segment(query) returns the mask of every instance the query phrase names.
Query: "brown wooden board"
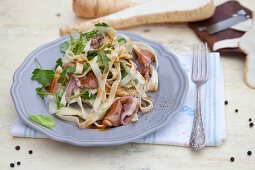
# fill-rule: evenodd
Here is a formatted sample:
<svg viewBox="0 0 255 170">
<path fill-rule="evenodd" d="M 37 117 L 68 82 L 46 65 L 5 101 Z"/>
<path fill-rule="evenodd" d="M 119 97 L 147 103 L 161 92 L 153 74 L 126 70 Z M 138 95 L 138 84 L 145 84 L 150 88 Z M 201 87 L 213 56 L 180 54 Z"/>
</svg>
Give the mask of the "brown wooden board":
<svg viewBox="0 0 255 170">
<path fill-rule="evenodd" d="M 252 12 L 248 9 L 244 7 L 239 3 L 236 1 L 228 1 L 216 7 L 214 15 L 209 19 L 202 21 L 197 22 L 189 23 L 189 27 L 193 30 L 200 39 L 201 41 L 206 42 L 207 42 L 210 49 L 212 50 L 213 46 L 214 43 L 221 40 L 241 37 L 244 33 L 244 32 L 237 31 L 230 28 L 212 35 L 208 35 L 210 34 L 206 30 L 202 31 L 198 31 L 198 28 L 202 26 L 209 26 L 218 22 L 226 19 L 230 17 L 235 13 L 240 10 L 243 9 L 247 12 L 246 13 L 252 17 Z M 245 55 L 240 49 L 236 48 L 227 48 L 223 49 L 217 50 L 222 55 L 224 55 L 245 56 Z"/>
</svg>

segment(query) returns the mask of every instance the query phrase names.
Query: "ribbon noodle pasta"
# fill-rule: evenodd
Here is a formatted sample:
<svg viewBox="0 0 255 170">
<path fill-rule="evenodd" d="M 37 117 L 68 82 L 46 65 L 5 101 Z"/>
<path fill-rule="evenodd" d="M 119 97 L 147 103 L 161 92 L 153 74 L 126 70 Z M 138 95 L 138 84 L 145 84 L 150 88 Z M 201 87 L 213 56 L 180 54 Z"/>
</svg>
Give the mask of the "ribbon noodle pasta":
<svg viewBox="0 0 255 170">
<path fill-rule="evenodd" d="M 61 44 L 60 49 L 64 56 L 58 60 L 56 64 L 55 70 L 41 70 L 38 68 L 34 71 L 32 79 L 40 81 L 47 80 L 41 87 L 36 89 L 37 94 L 44 98 L 48 103 L 50 112 L 63 120 L 75 122 L 79 128 L 86 128 L 92 125 L 101 128 L 122 126 L 132 122 L 138 121 L 139 114 L 149 112 L 153 109 L 153 102 L 151 98 L 147 96 L 147 92 L 155 92 L 158 88 L 158 63 L 157 56 L 152 47 L 140 42 L 133 41 L 124 35 L 119 34 L 118 32 L 104 23 L 98 23 L 95 27 L 85 33 L 77 31 L 80 36 L 74 36 L 70 35 L 70 40 Z"/>
</svg>

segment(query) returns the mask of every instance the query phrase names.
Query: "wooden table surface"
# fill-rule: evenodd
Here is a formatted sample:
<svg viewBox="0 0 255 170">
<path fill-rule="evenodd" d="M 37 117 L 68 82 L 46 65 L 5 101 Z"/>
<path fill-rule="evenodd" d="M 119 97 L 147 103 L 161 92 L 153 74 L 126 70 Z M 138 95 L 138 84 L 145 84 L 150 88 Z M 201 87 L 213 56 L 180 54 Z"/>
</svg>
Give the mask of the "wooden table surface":
<svg viewBox="0 0 255 170">
<path fill-rule="evenodd" d="M 68 23 L 80 22 L 81 20 L 74 15 L 71 8 L 72 0 L 1 0 L 0 13 L 0 74 L 0 170 L 10 169 L 9 163 L 17 161 L 21 161 L 21 165 L 15 169 L 31 170 L 33 169 L 40 170 L 95 169 L 101 169 L 105 170 L 112 169 L 124 170 L 132 169 L 136 170 L 167 169 L 236 169 L 255 170 L 255 127 L 251 128 L 249 126 L 248 118 L 253 118 L 255 122 L 255 90 L 250 89 L 244 84 L 243 79 L 244 58 L 240 57 L 230 57 L 222 56 L 222 61 L 224 73 L 225 89 L 225 98 L 229 103 L 226 108 L 227 140 L 219 147 L 208 147 L 198 153 L 193 152 L 191 149 L 183 147 L 160 145 L 138 144 L 128 144 L 120 146 L 99 148 L 101 147 L 82 148 L 56 142 L 46 139 L 15 138 L 10 135 L 11 126 L 16 117 L 15 111 L 9 91 L 12 83 L 12 76 L 15 70 L 32 50 L 43 44 L 53 40 L 59 37 L 58 32 L 59 27 Z M 163 24 L 159 25 L 149 25 L 126 29 L 129 31 L 134 32 L 168 45 L 176 53 L 190 51 L 193 43 L 199 41 L 192 31 L 188 28 L 186 24 Z M 255 10 L 255 0 L 241 0 L 242 4 Z M 14 148 L 17 145 L 21 145 L 21 150 L 16 152 Z M 254 152 L 253 156 L 247 156 L 248 149 Z M 235 157 L 235 163 L 229 161 L 231 156 Z M 28 154 L 29 148 L 34 151 L 33 155 Z M 223 0 L 216 0 L 216 4 L 223 2 Z M 240 111 L 237 113 L 233 112 L 236 108 Z M 58 12 L 62 16 L 57 16 Z"/>
</svg>

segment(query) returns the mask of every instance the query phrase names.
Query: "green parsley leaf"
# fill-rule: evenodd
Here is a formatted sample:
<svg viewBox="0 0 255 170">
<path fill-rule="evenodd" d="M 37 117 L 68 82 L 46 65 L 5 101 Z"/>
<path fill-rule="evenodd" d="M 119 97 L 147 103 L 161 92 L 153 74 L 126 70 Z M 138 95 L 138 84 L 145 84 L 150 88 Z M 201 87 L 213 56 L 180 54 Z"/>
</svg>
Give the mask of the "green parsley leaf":
<svg viewBox="0 0 255 170">
<path fill-rule="evenodd" d="M 77 30 L 76 29 L 77 33 L 81 34 L 80 35 L 79 38 L 76 38 L 71 35 L 70 36 L 70 44 L 71 48 L 70 48 L 71 50 L 75 55 L 80 54 L 82 53 L 86 45 L 86 42 L 90 39 L 99 35 L 99 34 L 104 35 L 102 34 L 104 33 L 99 30 L 95 30 L 84 33 L 80 32 Z"/>
<path fill-rule="evenodd" d="M 83 66 L 83 70 L 82 73 L 83 73 L 91 66 L 87 63 L 86 62 Z"/>
<path fill-rule="evenodd" d="M 74 46 L 73 50 L 72 50 L 75 55 L 80 54 L 82 53 L 85 47 L 85 42 L 81 41 L 78 41 L 76 45 Z"/>
<path fill-rule="evenodd" d="M 64 92 L 60 87 L 56 92 L 56 104 L 58 109 L 61 109 L 59 108 L 63 107 L 65 106 L 61 103 L 61 99 L 64 94 Z"/>
<path fill-rule="evenodd" d="M 108 67 L 108 63 L 110 60 L 104 52 L 104 51 L 101 50 L 97 52 L 98 60 L 98 61 L 104 65 L 106 67 Z"/>
<path fill-rule="evenodd" d="M 85 99 L 89 100 L 97 98 L 96 97 L 96 96 L 89 93 L 89 89 L 85 86 L 83 86 L 82 91 L 81 89 L 80 94 L 81 98 L 87 100 Z"/>
<path fill-rule="evenodd" d="M 62 66 L 62 59 L 60 57 L 56 62 L 55 70 L 56 69 L 57 69 L 58 66 Z"/>
<path fill-rule="evenodd" d="M 80 37 L 76 39 L 72 36 L 70 35 L 71 50 L 75 55 L 80 54 L 82 53 L 86 45 L 86 37 L 81 33 L 80 32 Z"/>
<path fill-rule="evenodd" d="M 72 66 L 67 68 L 66 67 L 67 73 L 74 73 L 76 70 L 76 66 Z"/>
<path fill-rule="evenodd" d="M 130 72 L 130 68 L 126 65 L 129 63 L 125 60 L 120 60 L 121 68 L 121 72 L 122 78 L 126 77 Z"/>
<path fill-rule="evenodd" d="M 95 51 L 89 51 L 87 54 L 87 58 L 88 60 L 92 60 L 93 58 L 97 56 L 97 52 Z"/>
<path fill-rule="evenodd" d="M 138 79 L 137 79 L 132 80 L 136 83 L 134 84 L 138 84 Z"/>
<path fill-rule="evenodd" d="M 97 34 L 98 36 L 99 30 L 95 30 L 88 32 L 81 34 L 86 37 L 87 41 L 88 40 L 96 36 Z"/>
<path fill-rule="evenodd" d="M 122 79 L 128 75 L 125 70 L 121 68 L 121 77 Z"/>
<path fill-rule="evenodd" d="M 45 116 L 41 114 L 35 115 L 33 115 L 29 114 L 29 119 L 43 126 L 48 128 L 52 128 L 52 127 L 56 126 L 56 122 L 49 116 Z"/>
<path fill-rule="evenodd" d="M 45 89 L 44 87 L 39 87 L 35 89 L 37 90 L 36 91 L 37 95 L 38 95 L 43 99 L 45 99 L 43 98 L 49 94 Z"/>
<path fill-rule="evenodd" d="M 105 54 L 110 54 L 115 48 L 115 46 L 111 44 L 106 44 L 104 50 Z"/>
<path fill-rule="evenodd" d="M 64 69 L 61 74 L 58 80 L 58 84 L 59 83 L 63 84 L 66 78 L 67 71 L 65 70 L 67 69 Z"/>
<path fill-rule="evenodd" d="M 96 95 L 95 94 L 91 94 L 90 95 L 89 90 L 87 86 L 83 86 L 80 92 L 81 93 L 77 95 L 72 97 L 72 99 L 76 98 L 80 96 L 82 99 L 87 100 L 91 100 L 96 98 Z"/>
<path fill-rule="evenodd" d="M 120 39 L 119 37 L 117 41 L 120 43 L 126 43 L 126 39 L 122 37 L 120 37 Z"/>
<path fill-rule="evenodd" d="M 111 52 L 111 50 L 104 50 L 105 55 L 106 54 L 110 54 Z"/>
<path fill-rule="evenodd" d="M 58 82 L 62 84 L 65 82 L 66 76 L 67 74 L 74 73 L 76 69 L 76 67 L 75 66 L 71 66 L 73 67 L 64 68 L 59 78 Z"/>
<path fill-rule="evenodd" d="M 91 94 L 91 95 L 88 93 L 84 93 L 80 95 L 82 99 L 87 100 L 91 100 L 96 98 L 96 96 Z"/>
<path fill-rule="evenodd" d="M 103 22 L 95 24 L 96 27 L 109 27 L 109 25 Z"/>
<path fill-rule="evenodd" d="M 75 42 L 75 39 L 71 34 L 70 37 L 70 42 L 72 46 Z"/>
<path fill-rule="evenodd" d="M 31 79 L 34 80 L 36 80 L 44 87 L 50 84 L 50 82 L 54 77 L 55 72 L 52 70 L 44 70 L 37 68 L 33 71 Z"/>
<path fill-rule="evenodd" d="M 65 53 L 68 48 L 69 48 L 70 44 L 69 42 L 65 42 L 61 44 L 60 47 L 60 51 L 61 53 Z"/>
</svg>

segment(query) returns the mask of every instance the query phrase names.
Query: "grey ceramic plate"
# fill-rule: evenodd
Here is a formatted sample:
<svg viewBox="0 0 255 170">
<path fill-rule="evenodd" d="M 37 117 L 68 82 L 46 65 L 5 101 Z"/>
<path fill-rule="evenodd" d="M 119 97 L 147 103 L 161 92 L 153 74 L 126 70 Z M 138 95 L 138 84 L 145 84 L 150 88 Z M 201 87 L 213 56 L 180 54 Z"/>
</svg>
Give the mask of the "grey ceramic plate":
<svg viewBox="0 0 255 170">
<path fill-rule="evenodd" d="M 138 122 L 124 126 L 109 129 L 105 131 L 101 131 L 93 129 L 80 129 L 76 126 L 52 116 L 57 124 L 54 128 L 50 129 L 45 128 L 33 122 L 28 119 L 28 114 L 33 114 L 42 113 L 45 115 L 50 115 L 48 107 L 39 96 L 36 95 L 35 90 L 39 85 L 36 81 L 31 81 L 31 76 L 34 69 L 38 67 L 38 66 L 34 59 L 36 58 L 42 66 L 43 69 L 53 69 L 56 61 L 56 60 L 63 55 L 59 52 L 59 45 L 64 42 L 69 40 L 69 37 L 63 37 L 42 46 L 33 51 L 24 61 L 14 74 L 13 83 L 11 90 L 12 98 L 17 112 L 23 122 L 50 138 L 50 139 L 75 145 L 84 146 L 104 146 L 124 144 L 134 141 L 147 135 L 161 128 L 170 121 L 173 116 L 179 112 L 183 104 L 188 88 L 188 79 L 176 56 L 157 43 L 132 33 L 125 32 L 121 32 L 135 41 L 144 42 L 154 48 L 159 60 L 159 88 L 157 92 L 149 94 L 152 96 L 154 103 L 154 110 L 148 113 L 141 115 Z"/>
</svg>

